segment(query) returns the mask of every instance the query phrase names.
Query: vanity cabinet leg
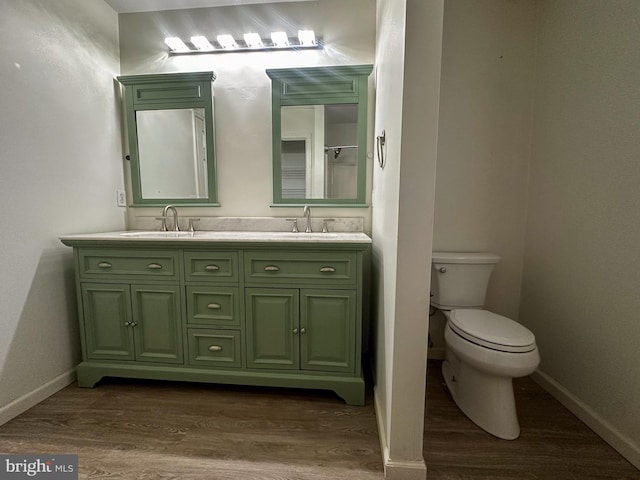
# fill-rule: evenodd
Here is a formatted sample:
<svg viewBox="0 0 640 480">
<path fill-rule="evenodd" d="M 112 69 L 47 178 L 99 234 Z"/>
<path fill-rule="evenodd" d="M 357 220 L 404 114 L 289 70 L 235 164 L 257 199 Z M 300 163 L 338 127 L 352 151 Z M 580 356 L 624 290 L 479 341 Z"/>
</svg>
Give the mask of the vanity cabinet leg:
<svg viewBox="0 0 640 480">
<path fill-rule="evenodd" d="M 99 373 L 94 369 L 85 365 L 81 364 L 76 368 L 77 380 L 77 386 L 85 388 L 92 388 L 103 378 L 103 374 Z"/>
<path fill-rule="evenodd" d="M 365 388 L 364 381 L 361 383 L 352 383 L 340 385 L 333 388 L 333 391 L 345 401 L 349 405 L 357 406 L 361 406 L 365 405 Z"/>
</svg>

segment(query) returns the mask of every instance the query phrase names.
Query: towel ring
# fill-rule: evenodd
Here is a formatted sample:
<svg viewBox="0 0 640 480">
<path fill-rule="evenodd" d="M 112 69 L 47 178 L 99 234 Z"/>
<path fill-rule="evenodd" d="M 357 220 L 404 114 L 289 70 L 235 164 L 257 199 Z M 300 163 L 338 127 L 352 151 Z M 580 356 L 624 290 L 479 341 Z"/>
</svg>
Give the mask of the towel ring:
<svg viewBox="0 0 640 480">
<path fill-rule="evenodd" d="M 386 143 L 386 134 L 385 130 L 382 130 L 381 134 L 376 137 L 376 147 L 377 151 L 378 163 L 381 168 L 384 168 L 386 163 L 385 152 L 384 148 Z"/>
</svg>

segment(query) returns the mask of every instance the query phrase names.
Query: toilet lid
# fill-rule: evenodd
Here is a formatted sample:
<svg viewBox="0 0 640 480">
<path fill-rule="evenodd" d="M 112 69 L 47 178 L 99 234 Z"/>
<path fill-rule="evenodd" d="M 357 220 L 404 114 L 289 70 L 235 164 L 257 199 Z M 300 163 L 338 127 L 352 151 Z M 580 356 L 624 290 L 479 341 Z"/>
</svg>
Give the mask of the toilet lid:
<svg viewBox="0 0 640 480">
<path fill-rule="evenodd" d="M 472 342 L 495 350 L 509 352 L 528 352 L 536 349 L 535 338 L 532 332 L 520 324 L 508 318 L 486 310 L 474 309 L 459 309 L 451 311 L 449 317 L 451 329 L 459 335 Z"/>
</svg>

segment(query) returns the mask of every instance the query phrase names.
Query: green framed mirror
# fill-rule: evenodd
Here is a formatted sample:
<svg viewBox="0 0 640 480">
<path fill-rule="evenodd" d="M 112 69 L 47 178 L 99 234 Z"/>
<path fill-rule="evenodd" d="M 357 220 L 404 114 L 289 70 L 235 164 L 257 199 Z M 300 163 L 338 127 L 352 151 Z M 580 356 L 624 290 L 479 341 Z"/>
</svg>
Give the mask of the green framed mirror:
<svg viewBox="0 0 640 480">
<path fill-rule="evenodd" d="M 154 206 L 170 204 L 217 206 L 213 93 L 212 85 L 216 77 L 214 71 L 205 72 L 120 76 L 116 79 L 124 86 L 126 118 L 131 172 L 132 206 Z"/>
<path fill-rule="evenodd" d="M 329 206 L 366 207 L 366 161 L 368 77 L 372 70 L 372 65 L 271 69 L 265 70 L 272 82 L 273 206 L 325 205 Z"/>
</svg>

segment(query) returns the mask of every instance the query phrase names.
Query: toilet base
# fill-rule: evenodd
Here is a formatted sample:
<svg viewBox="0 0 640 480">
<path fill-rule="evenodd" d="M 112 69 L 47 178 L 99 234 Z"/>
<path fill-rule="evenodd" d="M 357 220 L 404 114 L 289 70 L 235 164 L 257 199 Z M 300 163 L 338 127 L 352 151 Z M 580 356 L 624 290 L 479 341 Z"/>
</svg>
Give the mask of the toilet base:
<svg viewBox="0 0 640 480">
<path fill-rule="evenodd" d="M 442 363 L 442 372 L 448 389 L 457 405 L 468 418 L 485 431 L 499 438 L 512 441 L 520 436 L 520 427 L 518 421 L 511 377 L 499 377 L 477 370 L 458 359 L 452 352 L 447 351 L 447 360 Z"/>
</svg>

